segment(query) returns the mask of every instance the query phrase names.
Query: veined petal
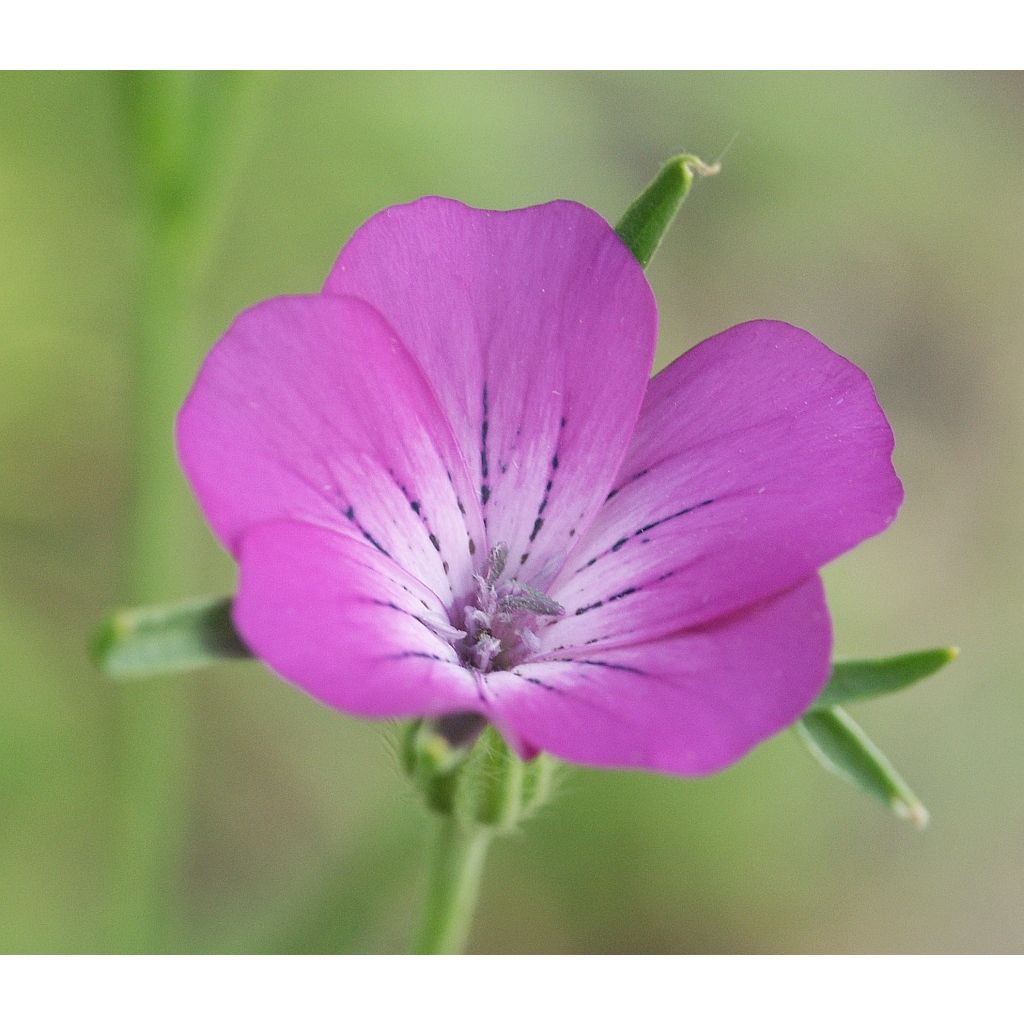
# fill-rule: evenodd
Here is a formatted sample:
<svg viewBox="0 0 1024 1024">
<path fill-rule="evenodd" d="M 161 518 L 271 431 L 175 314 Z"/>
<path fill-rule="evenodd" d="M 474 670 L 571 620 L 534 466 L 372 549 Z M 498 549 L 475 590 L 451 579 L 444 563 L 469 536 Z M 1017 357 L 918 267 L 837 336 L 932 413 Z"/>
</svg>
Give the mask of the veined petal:
<svg viewBox="0 0 1024 1024">
<path fill-rule="evenodd" d="M 451 646 L 436 635 L 431 623 L 448 623 L 446 612 L 436 595 L 381 552 L 357 538 L 305 523 L 280 521 L 254 526 L 243 535 L 240 547 L 240 586 L 233 608 L 234 623 L 253 653 L 285 678 L 325 704 L 350 713 L 374 716 L 432 715 L 480 709 L 473 673 L 461 667 Z"/>
<path fill-rule="evenodd" d="M 821 581 L 815 576 L 791 590 L 709 624 L 662 639 L 564 660 L 543 660 L 486 677 L 489 715 L 520 751 L 544 750 L 570 761 L 601 767 L 634 767 L 684 775 L 700 775 L 718 770 L 736 761 L 757 744 L 795 721 L 821 690 L 829 674 L 831 629 Z"/>
<path fill-rule="evenodd" d="M 569 613 L 543 633 L 543 650 L 580 650 L 651 639 L 724 615 L 790 587 L 833 558 L 886 527 L 894 519 L 903 493 L 891 463 L 892 432 L 864 373 L 802 330 L 780 322 L 759 321 L 736 326 L 696 346 L 655 377 L 647 394 L 630 451 L 598 517 L 549 592 Z"/>
<path fill-rule="evenodd" d="M 566 200 L 508 212 L 477 210 L 452 200 L 433 197 L 390 208 L 366 222 L 343 250 L 325 285 L 326 292 L 359 296 L 380 310 L 421 365 L 447 415 L 466 460 L 482 510 L 490 545 L 504 541 L 509 547 L 508 573 L 543 587 L 596 514 L 625 454 L 649 375 L 656 334 L 656 307 L 640 266 L 611 228 L 593 211 Z"/>
<path fill-rule="evenodd" d="M 416 364 L 379 313 L 358 299 L 318 295 L 272 299 L 242 314 L 208 356 L 177 421 L 177 437 L 180 459 L 207 518 L 222 541 L 236 555 L 240 538 L 249 526 L 275 518 L 313 522 L 350 535 L 388 556 L 447 601 L 471 585 L 472 553 L 483 540 L 482 522 L 466 466 L 433 393 Z"/>
</svg>

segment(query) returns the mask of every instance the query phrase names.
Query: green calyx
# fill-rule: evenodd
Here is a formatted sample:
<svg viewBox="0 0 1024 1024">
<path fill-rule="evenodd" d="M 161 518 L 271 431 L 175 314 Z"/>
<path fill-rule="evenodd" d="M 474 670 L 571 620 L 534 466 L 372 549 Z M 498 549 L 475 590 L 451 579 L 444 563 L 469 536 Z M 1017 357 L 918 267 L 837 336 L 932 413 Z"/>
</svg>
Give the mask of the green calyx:
<svg viewBox="0 0 1024 1024">
<path fill-rule="evenodd" d="M 485 726 L 463 740 L 451 738 L 450 720 L 420 719 L 403 728 L 401 747 L 402 766 L 432 812 L 450 818 L 463 827 L 485 828 L 497 833 L 509 833 L 546 802 L 551 795 L 557 762 L 543 753 L 529 761 L 521 760 L 492 726 Z"/>
</svg>

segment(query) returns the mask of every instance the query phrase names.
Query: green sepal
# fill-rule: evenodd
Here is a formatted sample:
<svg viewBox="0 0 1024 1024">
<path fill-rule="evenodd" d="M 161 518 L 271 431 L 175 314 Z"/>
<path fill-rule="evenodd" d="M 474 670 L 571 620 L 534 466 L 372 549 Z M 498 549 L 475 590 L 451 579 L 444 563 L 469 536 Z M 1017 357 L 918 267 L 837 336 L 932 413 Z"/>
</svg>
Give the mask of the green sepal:
<svg viewBox="0 0 1024 1024">
<path fill-rule="evenodd" d="M 695 173 L 705 176 L 716 174 L 720 168 L 719 164 L 708 165 L 694 155 L 682 154 L 671 158 L 662 168 L 652 182 L 629 207 L 616 225 L 615 231 L 645 269 L 649 264 L 687 195 L 693 182 Z"/>
<path fill-rule="evenodd" d="M 231 620 L 231 597 L 191 599 L 186 602 L 116 611 L 103 621 L 93 640 L 92 655 L 98 666 L 112 676 L 121 677 L 152 675 L 199 668 L 226 659 L 250 658 L 251 653 L 237 633 Z"/>
<path fill-rule="evenodd" d="M 880 801 L 898 816 L 910 821 L 921 829 L 928 823 L 929 813 L 888 759 L 844 709 L 834 706 L 827 708 L 815 708 L 806 713 L 795 727 L 796 733 L 821 765 Z"/>
<path fill-rule="evenodd" d="M 521 760 L 508 746 L 497 730 L 485 725 L 475 737 L 463 745 L 453 745 L 444 736 L 438 721 L 425 719 L 415 721 L 404 727 L 400 750 L 403 767 L 431 812 L 454 819 L 463 828 L 484 828 L 499 833 L 510 832 L 549 799 L 558 762 L 543 753 L 528 761 Z"/>
<path fill-rule="evenodd" d="M 956 658 L 960 651 L 955 646 L 918 651 L 882 659 L 841 661 L 834 663 L 831 676 L 825 688 L 815 702 L 815 707 L 827 707 L 871 698 L 898 691 L 936 672 Z"/>
<path fill-rule="evenodd" d="M 404 725 L 401 738 L 400 753 L 403 768 L 421 794 L 429 810 L 440 815 L 447 816 L 453 813 L 457 786 L 460 777 L 459 772 L 469 753 L 469 747 L 453 745 L 435 729 L 432 722 L 426 719 L 418 719 Z"/>
</svg>

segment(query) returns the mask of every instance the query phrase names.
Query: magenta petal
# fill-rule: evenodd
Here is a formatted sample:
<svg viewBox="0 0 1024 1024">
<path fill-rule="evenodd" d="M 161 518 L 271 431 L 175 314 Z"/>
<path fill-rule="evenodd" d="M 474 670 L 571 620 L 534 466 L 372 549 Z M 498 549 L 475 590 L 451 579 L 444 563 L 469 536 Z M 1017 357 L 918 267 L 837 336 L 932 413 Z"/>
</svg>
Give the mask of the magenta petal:
<svg viewBox="0 0 1024 1024">
<path fill-rule="evenodd" d="M 540 661 L 486 677 L 490 715 L 518 749 L 540 748 L 567 760 L 600 767 L 636 767 L 683 775 L 700 775 L 727 767 L 760 742 L 795 721 L 820 691 L 829 673 L 831 630 L 821 582 L 816 575 L 792 590 L 693 631 L 634 646 L 612 649 L 566 661 Z"/>
<path fill-rule="evenodd" d="M 471 585 L 471 551 L 483 543 L 482 522 L 465 464 L 434 395 L 416 364 L 378 313 L 356 299 L 317 295 L 270 300 L 242 314 L 208 356 L 177 422 L 179 456 L 206 516 L 222 541 L 236 554 L 241 534 L 251 525 L 275 518 L 313 522 L 350 535 L 388 554 L 447 601 Z"/>
<path fill-rule="evenodd" d="M 253 527 L 241 540 L 240 585 L 233 609 L 234 623 L 252 651 L 278 673 L 325 704 L 350 713 L 374 716 L 432 715 L 480 709 L 473 674 L 460 666 L 451 646 L 437 636 L 428 623 L 448 624 L 447 613 L 434 594 L 383 554 L 361 540 L 312 525 L 292 522 L 273 522 Z"/>
<path fill-rule="evenodd" d="M 387 209 L 366 223 L 343 250 L 325 285 L 325 292 L 360 296 L 382 312 L 420 364 L 438 396 L 465 456 L 484 514 L 490 544 L 508 543 L 510 570 L 543 586 L 597 511 L 625 453 L 647 382 L 656 334 L 656 307 L 640 266 L 612 230 L 594 211 L 566 201 L 506 212 L 473 209 L 455 201 L 433 197 Z"/>
<path fill-rule="evenodd" d="M 894 519 L 903 493 L 891 463 L 892 432 L 864 373 L 802 330 L 780 322 L 759 321 L 736 326 L 688 351 L 651 381 L 630 451 L 602 511 L 551 591 L 570 615 L 544 632 L 545 649 L 612 645 L 654 638 L 712 619 L 790 587 L 839 554 L 886 527 Z"/>
</svg>

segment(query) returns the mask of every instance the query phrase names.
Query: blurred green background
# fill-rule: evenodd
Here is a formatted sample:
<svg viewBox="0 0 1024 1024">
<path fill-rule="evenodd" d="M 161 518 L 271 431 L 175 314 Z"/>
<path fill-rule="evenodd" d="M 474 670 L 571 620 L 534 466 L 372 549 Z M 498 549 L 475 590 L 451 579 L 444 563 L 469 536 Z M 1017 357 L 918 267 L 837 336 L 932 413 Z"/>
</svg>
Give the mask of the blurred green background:
<svg viewBox="0 0 1024 1024">
<path fill-rule="evenodd" d="M 685 149 L 713 160 L 735 135 L 720 177 L 698 183 L 650 271 L 662 314 L 659 366 L 720 328 L 754 317 L 779 317 L 806 327 L 867 370 L 894 425 L 907 502 L 895 527 L 826 570 L 839 655 L 877 655 L 955 642 L 961 660 L 918 688 L 859 708 L 858 716 L 931 808 L 933 824 L 920 834 L 818 769 L 792 736 L 782 735 L 724 774 L 695 782 L 630 773 L 566 772 L 558 799 L 492 853 L 471 946 L 477 952 L 1024 952 L 1024 788 L 1021 781 L 1024 372 L 1024 76 L 1017 74 L 267 74 L 230 82 L 198 162 L 187 164 L 188 124 L 176 99 L 215 84 L 88 74 L 0 75 L 0 951 L 388 951 L 404 949 L 418 910 L 428 824 L 399 773 L 386 726 L 333 714 L 252 664 L 153 682 L 112 684 L 89 664 L 86 642 L 98 618 L 112 605 L 232 589 L 233 565 L 207 531 L 174 464 L 170 421 L 203 355 L 237 311 L 269 295 L 316 290 L 350 232 L 379 208 L 435 192 L 496 209 L 574 197 L 614 221 L 668 155 Z M 160 190 L 161 176 L 183 168 L 207 186 L 202 204 Z M 146 217 L 154 196 L 165 203 L 160 221 Z"/>
</svg>

